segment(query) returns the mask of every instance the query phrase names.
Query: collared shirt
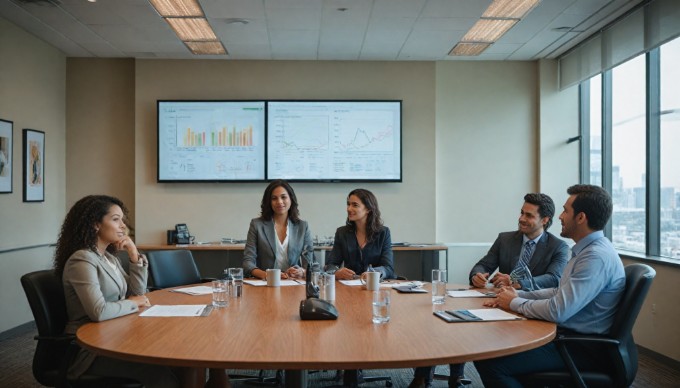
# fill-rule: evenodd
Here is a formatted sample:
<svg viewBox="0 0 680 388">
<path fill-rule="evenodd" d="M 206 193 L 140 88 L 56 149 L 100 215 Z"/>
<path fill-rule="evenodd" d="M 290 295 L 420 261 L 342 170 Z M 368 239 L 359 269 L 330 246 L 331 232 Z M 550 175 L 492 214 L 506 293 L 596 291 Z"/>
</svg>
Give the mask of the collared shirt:
<svg viewBox="0 0 680 388">
<path fill-rule="evenodd" d="M 276 257 L 275 264 L 274 268 L 282 269 L 280 270 L 285 271 L 290 267 L 288 256 L 288 251 L 289 237 L 288 230 L 290 230 L 290 218 L 287 222 L 286 235 L 283 242 L 281 242 L 280 237 L 276 231 L 276 227 L 274 228 L 276 235 Z"/>
<path fill-rule="evenodd" d="M 620 299 L 625 287 L 625 275 L 621 259 L 610 241 L 604 235 L 602 231 L 595 231 L 581 240 L 572 248 L 574 256 L 567 264 L 558 287 L 532 291 L 518 291 L 518 297 L 511 301 L 509 308 L 530 318 L 536 318 L 557 323 L 561 327 L 585 334 L 605 334 L 610 329 Z"/>
</svg>

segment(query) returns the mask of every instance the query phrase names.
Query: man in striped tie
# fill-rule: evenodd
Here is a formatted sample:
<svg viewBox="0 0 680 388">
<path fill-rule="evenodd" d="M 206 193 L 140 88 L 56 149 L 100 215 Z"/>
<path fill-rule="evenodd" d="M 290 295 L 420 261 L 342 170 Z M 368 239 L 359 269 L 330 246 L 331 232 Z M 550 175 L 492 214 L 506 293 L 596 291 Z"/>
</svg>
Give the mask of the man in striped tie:
<svg viewBox="0 0 680 388">
<path fill-rule="evenodd" d="M 542 193 L 527 193 L 524 198 L 518 221 L 518 230 L 500 233 L 488 252 L 472 269 L 469 276 L 470 284 L 483 289 L 488 283 L 496 287 L 511 286 L 517 289 L 527 290 L 557 287 L 562 273 L 567 263 L 569 249 L 565 241 L 546 231 L 551 226 L 555 211 L 554 201 L 547 195 Z M 433 366 L 416 368 L 410 388 L 426 387 L 430 386 L 434 370 Z M 449 387 L 456 387 L 467 381 L 463 378 L 464 364 L 452 364 L 450 368 Z M 493 277 L 489 278 L 494 273 Z"/>
</svg>

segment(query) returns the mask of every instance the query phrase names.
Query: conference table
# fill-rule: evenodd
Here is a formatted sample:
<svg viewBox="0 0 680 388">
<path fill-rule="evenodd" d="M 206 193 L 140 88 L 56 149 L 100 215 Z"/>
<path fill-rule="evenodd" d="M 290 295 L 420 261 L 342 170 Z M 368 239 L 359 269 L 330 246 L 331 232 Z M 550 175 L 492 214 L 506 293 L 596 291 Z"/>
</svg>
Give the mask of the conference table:
<svg viewBox="0 0 680 388">
<path fill-rule="evenodd" d="M 228 307 L 213 310 L 207 317 L 140 317 L 138 313 L 102 322 L 83 325 L 76 334 L 80 345 L 98 354 L 126 360 L 186 368 L 188 377 L 182 386 L 202 386 L 206 368 L 286 370 L 286 386 L 306 386 L 306 370 L 345 370 L 401 368 L 456 363 L 497 357 L 535 348 L 551 341 L 555 337 L 556 324 L 537 320 L 448 323 L 434 316 L 430 293 L 402 294 L 392 289 L 391 320 L 384 324 L 372 324 L 372 293 L 359 286 L 349 286 L 336 281 L 336 307 L 340 314 L 337 320 L 300 320 L 299 303 L 305 298 L 305 286 L 268 287 L 244 285 L 243 296 L 237 299 L 231 298 Z M 212 295 L 187 295 L 166 289 L 148 293 L 151 305 L 210 304 Z M 447 298 L 444 304 L 436 309 L 482 308 L 486 298 Z"/>
</svg>

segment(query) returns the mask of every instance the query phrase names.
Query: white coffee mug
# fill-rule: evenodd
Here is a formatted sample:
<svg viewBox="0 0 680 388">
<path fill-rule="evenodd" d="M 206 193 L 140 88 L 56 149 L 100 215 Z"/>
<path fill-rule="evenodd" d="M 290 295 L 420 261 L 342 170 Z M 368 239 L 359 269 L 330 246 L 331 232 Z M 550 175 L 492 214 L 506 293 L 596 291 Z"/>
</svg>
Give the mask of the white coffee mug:
<svg viewBox="0 0 680 388">
<path fill-rule="evenodd" d="M 281 274 L 281 270 L 279 269 L 266 269 L 266 274 L 267 286 L 272 287 L 279 287 L 280 285 Z"/>
<path fill-rule="evenodd" d="M 370 291 L 377 291 L 380 287 L 380 272 L 363 272 L 360 277 L 362 284 L 364 284 L 366 289 Z"/>
</svg>

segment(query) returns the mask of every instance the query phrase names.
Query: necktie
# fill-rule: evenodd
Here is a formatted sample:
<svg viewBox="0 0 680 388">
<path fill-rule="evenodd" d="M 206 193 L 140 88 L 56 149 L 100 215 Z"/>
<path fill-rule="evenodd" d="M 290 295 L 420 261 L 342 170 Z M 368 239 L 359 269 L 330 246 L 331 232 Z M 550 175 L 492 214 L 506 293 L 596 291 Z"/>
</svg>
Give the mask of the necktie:
<svg viewBox="0 0 680 388">
<path fill-rule="evenodd" d="M 518 270 L 524 267 L 528 268 L 528 265 L 533 253 L 534 249 L 535 242 L 530 240 L 531 241 L 527 241 L 524 245 L 524 250 L 522 256 L 518 262 L 514 270 Z"/>
</svg>

